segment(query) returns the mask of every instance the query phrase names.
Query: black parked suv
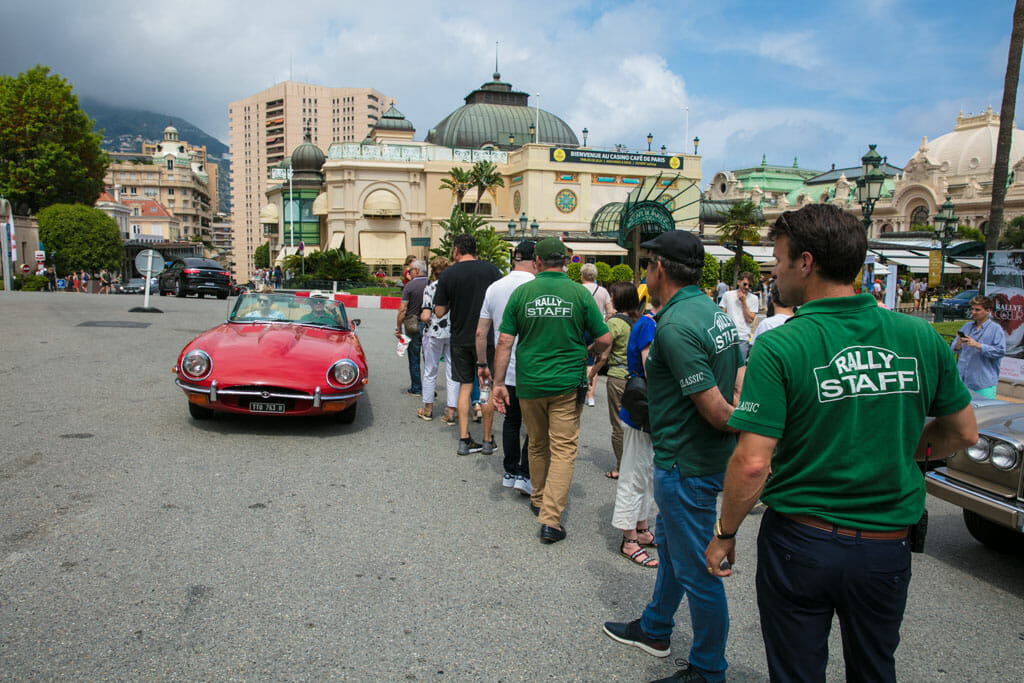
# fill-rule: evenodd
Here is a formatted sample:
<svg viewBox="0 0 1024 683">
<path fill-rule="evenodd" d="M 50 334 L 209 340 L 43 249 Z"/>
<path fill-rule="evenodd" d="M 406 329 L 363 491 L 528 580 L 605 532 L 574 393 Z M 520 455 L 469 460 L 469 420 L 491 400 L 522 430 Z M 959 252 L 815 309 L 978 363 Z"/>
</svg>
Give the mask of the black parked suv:
<svg viewBox="0 0 1024 683">
<path fill-rule="evenodd" d="M 189 257 L 172 261 L 158 277 L 158 284 L 160 296 L 172 293 L 179 298 L 194 293 L 201 299 L 207 294 L 215 294 L 218 299 L 225 299 L 229 296 L 230 274 L 221 264 L 215 261 L 199 257 Z"/>
</svg>

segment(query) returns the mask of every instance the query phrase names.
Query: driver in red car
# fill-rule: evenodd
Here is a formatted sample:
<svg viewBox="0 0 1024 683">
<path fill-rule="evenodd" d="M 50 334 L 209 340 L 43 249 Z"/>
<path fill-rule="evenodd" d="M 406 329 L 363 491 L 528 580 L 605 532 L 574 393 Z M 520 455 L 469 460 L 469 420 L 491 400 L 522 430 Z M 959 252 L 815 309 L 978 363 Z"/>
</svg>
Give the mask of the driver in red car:
<svg viewBox="0 0 1024 683">
<path fill-rule="evenodd" d="M 337 326 L 340 322 L 336 307 L 332 307 L 328 309 L 326 300 L 318 297 L 311 297 L 310 300 L 311 311 L 303 316 L 299 319 L 299 323 L 307 323 Z"/>
</svg>

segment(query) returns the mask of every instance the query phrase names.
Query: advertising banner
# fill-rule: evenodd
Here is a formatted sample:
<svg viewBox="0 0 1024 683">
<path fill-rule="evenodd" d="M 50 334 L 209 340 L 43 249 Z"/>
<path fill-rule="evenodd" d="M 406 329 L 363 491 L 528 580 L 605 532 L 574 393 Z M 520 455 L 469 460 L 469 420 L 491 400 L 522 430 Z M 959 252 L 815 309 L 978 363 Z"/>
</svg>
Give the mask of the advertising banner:
<svg viewBox="0 0 1024 683">
<path fill-rule="evenodd" d="M 1006 335 L 1006 354 L 1001 363 L 1000 378 L 1010 380 L 1024 382 L 1024 249 L 1011 251 L 990 251 L 986 253 L 985 272 L 985 292 L 994 302 L 992 318 L 1003 327 Z"/>
<path fill-rule="evenodd" d="M 650 153 L 604 151 L 587 149 L 574 149 L 552 148 L 549 153 L 551 161 L 560 162 L 582 163 L 660 168 L 666 168 L 677 170 L 683 167 L 683 158 L 676 156 L 667 156 Z"/>
<path fill-rule="evenodd" d="M 932 249 L 929 254 L 928 277 L 928 288 L 939 287 L 941 283 L 942 261 L 942 251 Z"/>
</svg>

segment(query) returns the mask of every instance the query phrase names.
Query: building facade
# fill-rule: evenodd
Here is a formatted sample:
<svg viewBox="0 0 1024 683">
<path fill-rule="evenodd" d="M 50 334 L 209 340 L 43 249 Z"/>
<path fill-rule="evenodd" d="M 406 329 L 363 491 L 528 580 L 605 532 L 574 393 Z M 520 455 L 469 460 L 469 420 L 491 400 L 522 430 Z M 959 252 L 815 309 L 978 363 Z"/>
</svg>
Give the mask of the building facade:
<svg viewBox="0 0 1024 683">
<path fill-rule="evenodd" d="M 510 221 L 519 240 L 536 223 L 538 236 L 559 235 L 575 255 L 586 258 L 624 257 L 628 250 L 605 235 L 595 239 L 593 221 L 603 208 L 622 204 L 630 193 L 659 175 L 666 193 L 662 200 L 678 204 L 677 225 L 696 230 L 699 208 L 700 156 L 603 151 L 580 146 L 570 128 L 556 115 L 528 106 L 528 95 L 515 91 L 495 74 L 494 80 L 471 92 L 463 105 L 430 130 L 424 141 L 415 141 L 415 127 L 393 106 L 386 111 L 365 141 L 332 143 L 321 162 L 306 144 L 293 153 L 292 210 L 287 209 L 289 188 L 286 180 L 271 180 L 260 215 L 264 239 L 269 241 L 272 264 L 295 252 L 300 236 L 306 250 L 343 248 L 356 254 L 374 270 L 399 274 L 407 254 L 426 259 L 443 235 L 442 222 L 448 219 L 458 198 L 441 184 L 455 167 L 468 170 L 479 160 L 494 163 L 504 185 L 483 192 L 479 213 L 501 234 L 508 235 Z M 477 188 L 469 188 L 462 199 L 463 207 L 476 209 Z"/>
<path fill-rule="evenodd" d="M 104 179 L 106 186 L 114 189 L 121 200 L 156 201 L 179 219 L 180 239 L 191 239 L 194 235 L 201 239 L 209 239 L 209 231 L 217 200 L 217 164 L 206 166 L 206 146 L 194 146 L 180 139 L 176 128 L 169 126 L 164 131 L 163 141 L 157 143 L 143 143 L 141 153 L 110 153 L 111 162 Z"/>
<path fill-rule="evenodd" d="M 251 96 L 229 104 L 229 118 L 233 225 L 232 240 L 235 250 L 235 276 L 245 280 L 253 273 L 253 252 L 264 240 L 259 213 L 266 200 L 265 194 L 270 184 L 268 171 L 285 160 L 287 153 L 303 141 L 306 128 L 310 131 L 312 144 L 325 149 L 330 144 L 362 140 L 385 111 L 394 103 L 394 99 L 372 88 L 337 88 L 286 81 Z"/>
</svg>

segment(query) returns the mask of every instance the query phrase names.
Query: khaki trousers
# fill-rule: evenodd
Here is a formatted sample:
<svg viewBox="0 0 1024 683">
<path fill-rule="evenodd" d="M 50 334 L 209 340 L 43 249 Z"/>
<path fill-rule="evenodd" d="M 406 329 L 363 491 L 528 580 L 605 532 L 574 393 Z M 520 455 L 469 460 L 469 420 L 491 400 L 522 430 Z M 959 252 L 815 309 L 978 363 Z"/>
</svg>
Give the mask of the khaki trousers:
<svg viewBox="0 0 1024 683">
<path fill-rule="evenodd" d="M 610 377 L 606 377 L 606 392 L 611 428 L 611 443 L 616 462 L 616 469 L 620 468 L 623 455 L 623 427 L 619 417 L 622 396 L 627 382 L 625 378 Z"/>
<path fill-rule="evenodd" d="M 577 453 L 582 407 L 576 400 L 576 389 L 562 395 L 529 399 L 519 398 L 524 423 L 529 437 L 528 453 L 531 482 L 533 488 L 532 503 L 541 509 L 537 519 L 542 525 L 561 526 L 561 517 L 566 505 Z"/>
</svg>

